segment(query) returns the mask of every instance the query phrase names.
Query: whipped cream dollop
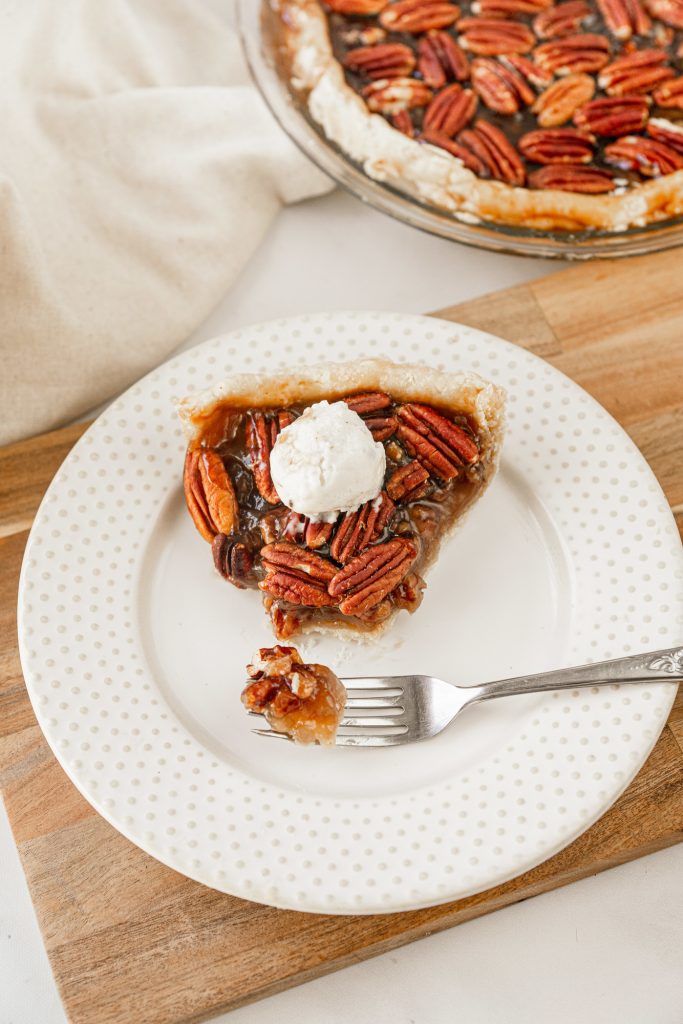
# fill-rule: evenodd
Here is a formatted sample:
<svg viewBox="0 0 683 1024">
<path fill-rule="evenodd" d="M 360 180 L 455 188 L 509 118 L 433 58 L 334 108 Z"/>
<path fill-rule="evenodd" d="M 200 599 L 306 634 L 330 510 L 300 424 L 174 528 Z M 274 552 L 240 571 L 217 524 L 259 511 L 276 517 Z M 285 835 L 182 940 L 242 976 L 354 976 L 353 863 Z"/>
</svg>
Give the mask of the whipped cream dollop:
<svg viewBox="0 0 683 1024">
<path fill-rule="evenodd" d="M 382 444 L 374 440 L 370 431 L 361 418 L 343 402 L 321 401 L 310 406 L 291 424 L 280 432 L 270 455 L 270 469 L 273 482 L 280 498 L 288 507 L 314 521 L 334 521 L 340 512 L 354 511 L 362 504 L 377 497 L 382 489 L 386 466 L 386 456 Z"/>
</svg>

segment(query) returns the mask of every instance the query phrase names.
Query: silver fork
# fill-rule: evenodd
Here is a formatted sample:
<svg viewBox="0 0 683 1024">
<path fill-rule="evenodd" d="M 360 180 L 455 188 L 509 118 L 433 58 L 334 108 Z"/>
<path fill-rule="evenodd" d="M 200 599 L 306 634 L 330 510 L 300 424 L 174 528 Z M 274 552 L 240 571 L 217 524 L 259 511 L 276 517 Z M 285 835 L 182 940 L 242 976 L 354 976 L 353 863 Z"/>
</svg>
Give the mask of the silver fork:
<svg viewBox="0 0 683 1024">
<path fill-rule="evenodd" d="M 425 740 L 443 731 L 467 706 L 487 700 L 515 695 L 607 685 L 642 683 L 661 681 L 673 682 L 683 680 L 683 646 L 593 664 L 467 686 L 451 684 L 435 677 L 420 675 L 377 677 L 358 677 L 342 679 L 347 688 L 347 702 L 336 740 L 336 746 L 391 746 Z M 253 729 L 257 735 L 286 739 L 290 738 L 267 728 Z"/>
</svg>

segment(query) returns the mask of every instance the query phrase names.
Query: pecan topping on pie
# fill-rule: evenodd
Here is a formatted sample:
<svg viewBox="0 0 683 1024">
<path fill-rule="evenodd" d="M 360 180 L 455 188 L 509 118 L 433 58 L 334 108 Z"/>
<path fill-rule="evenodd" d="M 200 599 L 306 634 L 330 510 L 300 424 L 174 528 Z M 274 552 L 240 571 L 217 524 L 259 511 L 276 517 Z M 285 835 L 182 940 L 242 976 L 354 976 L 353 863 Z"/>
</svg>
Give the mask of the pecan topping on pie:
<svg viewBox="0 0 683 1024">
<path fill-rule="evenodd" d="M 415 58 L 411 49 L 402 44 L 379 44 L 372 46 L 361 47 L 349 51 L 344 58 L 344 65 L 354 71 L 365 74 L 372 79 L 394 78 L 409 75 L 415 67 Z"/>
<path fill-rule="evenodd" d="M 612 175 L 605 171 L 596 168 L 564 165 L 547 165 L 536 170 L 529 178 L 529 184 L 531 188 L 564 190 L 589 194 L 599 194 L 609 192 L 613 187 Z"/>
<path fill-rule="evenodd" d="M 333 596 L 341 599 L 339 606 L 341 613 L 349 615 L 360 615 L 376 606 L 400 584 L 417 558 L 417 547 L 414 542 L 401 538 L 397 538 L 375 545 L 366 550 L 337 572 L 329 584 L 329 592 Z"/>
<path fill-rule="evenodd" d="M 300 744 L 333 745 L 346 702 L 346 691 L 340 680 L 328 667 L 318 664 L 305 664 L 295 647 L 277 645 L 271 648 L 261 648 L 247 667 L 247 673 L 250 679 L 242 694 L 242 702 L 248 711 L 263 715 L 273 730 L 284 734 Z"/>
<path fill-rule="evenodd" d="M 576 110 L 592 99 L 595 91 L 595 82 L 591 77 L 585 74 L 573 74 L 555 82 L 540 94 L 534 104 L 533 109 L 537 116 L 538 124 L 544 128 L 557 127 L 568 122 Z"/>
<path fill-rule="evenodd" d="M 591 163 L 595 141 L 593 137 L 575 129 L 566 128 L 533 131 L 526 134 L 520 140 L 519 146 L 522 153 L 529 159 L 540 164 L 557 164 L 561 163 L 578 164 Z"/>
<path fill-rule="evenodd" d="M 186 504 L 201 536 L 211 544 L 215 569 L 236 588 L 260 590 L 276 635 L 282 640 L 308 629 L 349 628 L 365 632 L 377 629 L 401 609 L 415 610 L 424 590 L 423 574 L 436 555 L 442 539 L 481 494 L 495 472 L 502 420 L 502 391 L 474 376 L 450 375 L 420 367 L 398 367 L 378 360 L 318 368 L 318 377 L 302 374 L 289 378 L 236 377 L 221 387 L 218 398 L 180 403 L 190 438 L 184 476 Z M 281 494 L 297 494 L 292 503 L 307 502 L 307 512 L 285 506 L 274 489 L 271 465 Z M 286 484 L 275 471 L 291 473 Z M 339 504 L 329 505 L 335 493 Z"/>
<path fill-rule="evenodd" d="M 234 489 L 230 478 L 220 457 L 213 451 L 196 451 L 187 452 L 184 474 L 184 485 L 188 508 L 199 531 L 206 540 L 212 541 L 216 534 L 230 534 L 235 529 L 239 516 Z"/>
<path fill-rule="evenodd" d="M 536 95 L 523 76 L 513 68 L 506 67 L 503 63 L 486 58 L 481 58 L 472 62 L 471 75 L 474 88 L 486 106 L 491 110 L 504 114 L 512 114 L 535 101 Z"/>
<path fill-rule="evenodd" d="M 420 39 L 418 45 L 418 64 L 419 72 L 426 84 L 433 89 L 440 89 L 450 81 L 464 81 L 470 77 L 469 65 L 467 57 L 457 42 L 446 31 L 432 31 Z"/>
<path fill-rule="evenodd" d="M 464 217 L 532 226 L 591 227 L 618 230 L 683 213 L 683 177 L 678 161 L 649 141 L 662 142 L 648 131 L 650 121 L 667 120 L 683 126 L 683 0 L 459 0 L 458 4 L 433 0 L 394 0 L 368 5 L 320 0 L 279 0 L 295 77 L 310 94 L 310 113 L 370 174 Z M 347 101 L 353 94 L 390 123 L 402 143 L 363 119 L 361 108 Z M 382 32 L 381 41 L 367 47 L 349 44 L 372 30 Z M 546 136 L 542 131 L 561 128 L 582 135 Z M 640 190 L 641 203 L 631 203 L 629 193 Z M 317 53 L 318 63 L 312 62 L 309 46 Z M 567 170 L 566 163 L 585 170 Z"/>
<path fill-rule="evenodd" d="M 574 115 L 574 123 L 581 129 L 595 135 L 607 137 L 640 131 L 647 123 L 649 107 L 646 98 L 634 96 L 619 98 L 603 98 L 592 101 L 579 108 Z"/>
<path fill-rule="evenodd" d="M 397 0 L 392 5 L 384 4 L 379 19 L 380 23 L 385 29 L 395 32 L 419 33 L 432 29 L 443 28 L 454 23 L 460 15 L 460 8 L 449 2 L 441 2 L 441 0 Z"/>
<path fill-rule="evenodd" d="M 477 107 L 477 97 L 468 89 L 464 89 L 459 83 L 453 83 L 440 92 L 438 96 L 432 100 L 426 109 L 423 121 L 423 126 L 426 131 L 438 131 L 451 138 L 469 123 Z"/>
</svg>

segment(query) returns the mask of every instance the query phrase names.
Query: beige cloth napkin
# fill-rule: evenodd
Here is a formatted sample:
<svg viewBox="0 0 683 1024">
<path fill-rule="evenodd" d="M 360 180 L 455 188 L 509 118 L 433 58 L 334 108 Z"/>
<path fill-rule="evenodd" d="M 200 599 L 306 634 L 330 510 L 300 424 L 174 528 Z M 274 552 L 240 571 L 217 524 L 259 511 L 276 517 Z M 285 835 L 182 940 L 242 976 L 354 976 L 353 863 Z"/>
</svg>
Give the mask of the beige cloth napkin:
<svg viewBox="0 0 683 1024">
<path fill-rule="evenodd" d="M 328 190 L 329 182 L 302 157 L 274 122 L 250 81 L 231 22 L 231 0 L 0 0 L 0 444 L 42 431 L 76 417 L 126 386 L 169 354 L 211 312 L 250 257 L 280 206 Z"/>
</svg>

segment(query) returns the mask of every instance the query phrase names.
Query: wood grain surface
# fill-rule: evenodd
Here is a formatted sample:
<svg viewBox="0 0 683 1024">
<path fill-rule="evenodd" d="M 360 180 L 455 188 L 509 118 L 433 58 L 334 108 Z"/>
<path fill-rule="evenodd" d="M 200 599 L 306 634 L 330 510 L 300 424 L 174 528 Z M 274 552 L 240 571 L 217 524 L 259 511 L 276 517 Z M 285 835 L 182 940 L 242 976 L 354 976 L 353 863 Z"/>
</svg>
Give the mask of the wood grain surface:
<svg viewBox="0 0 683 1024">
<path fill-rule="evenodd" d="M 79 425 L 0 450 L 0 784 L 52 967 L 69 1018 L 77 1024 L 181 1024 L 205 1018 L 442 929 L 683 840 L 683 702 L 680 695 L 652 755 L 630 787 L 601 820 L 557 856 L 511 882 L 465 900 L 417 912 L 369 917 L 335 917 L 279 911 L 217 893 L 174 873 L 133 846 L 95 813 L 63 774 L 37 726 L 24 687 L 17 651 L 15 613 L 20 562 L 31 520 L 54 471 L 86 426 Z M 683 531 L 683 250 L 616 264 L 583 265 L 442 311 L 437 316 L 481 327 L 535 351 L 583 385 L 625 426 L 656 472 Z"/>
</svg>

